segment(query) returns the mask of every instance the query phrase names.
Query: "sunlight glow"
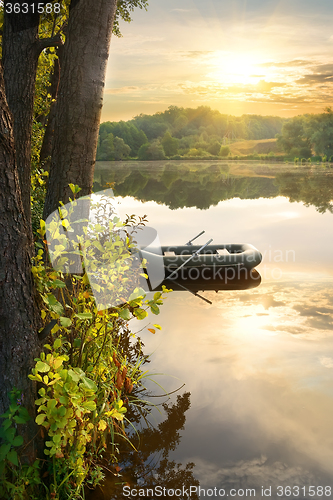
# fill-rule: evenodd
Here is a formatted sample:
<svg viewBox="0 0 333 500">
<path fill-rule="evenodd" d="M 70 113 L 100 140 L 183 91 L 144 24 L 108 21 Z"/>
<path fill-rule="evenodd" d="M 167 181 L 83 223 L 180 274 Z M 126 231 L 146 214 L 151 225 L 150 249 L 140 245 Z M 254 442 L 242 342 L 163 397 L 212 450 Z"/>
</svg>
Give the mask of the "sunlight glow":
<svg viewBox="0 0 333 500">
<path fill-rule="evenodd" d="M 207 75 L 222 83 L 233 84 L 241 84 L 245 85 L 250 84 L 256 84 L 261 80 L 266 77 L 262 70 L 259 66 L 262 61 L 257 57 L 252 54 L 240 53 L 226 53 L 216 52 L 212 61 L 213 70 Z"/>
<path fill-rule="evenodd" d="M 300 217 L 300 214 L 294 211 L 284 211 L 286 212 L 281 212 L 276 215 L 278 215 L 284 218 L 290 219 Z"/>
</svg>

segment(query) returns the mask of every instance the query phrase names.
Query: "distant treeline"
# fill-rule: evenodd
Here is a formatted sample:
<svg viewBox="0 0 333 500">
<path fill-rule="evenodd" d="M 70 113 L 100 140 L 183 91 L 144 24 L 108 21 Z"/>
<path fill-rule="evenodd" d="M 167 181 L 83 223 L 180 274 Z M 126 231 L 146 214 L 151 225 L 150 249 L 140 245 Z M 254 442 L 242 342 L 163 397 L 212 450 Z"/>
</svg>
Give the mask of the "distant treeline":
<svg viewBox="0 0 333 500">
<path fill-rule="evenodd" d="M 293 117 L 284 123 L 280 134 L 277 135 L 277 143 L 290 158 L 300 159 L 307 159 L 311 157 L 319 161 L 328 161 L 333 162 L 333 113 L 332 109 L 328 107 L 323 114 L 309 114 Z"/>
<path fill-rule="evenodd" d="M 97 154 L 97 160 L 101 161 L 120 160 L 130 158 L 137 158 L 141 160 L 160 160 L 164 159 L 201 158 L 227 157 L 230 152 L 228 143 L 235 140 L 246 139 L 252 140 L 271 139 L 281 132 L 283 126 L 287 119 L 275 116 L 245 115 L 239 117 L 223 114 L 206 106 L 201 106 L 195 109 L 170 106 L 166 111 L 149 115 L 141 114 L 130 121 L 110 122 L 101 123 L 100 127 Z"/>
</svg>

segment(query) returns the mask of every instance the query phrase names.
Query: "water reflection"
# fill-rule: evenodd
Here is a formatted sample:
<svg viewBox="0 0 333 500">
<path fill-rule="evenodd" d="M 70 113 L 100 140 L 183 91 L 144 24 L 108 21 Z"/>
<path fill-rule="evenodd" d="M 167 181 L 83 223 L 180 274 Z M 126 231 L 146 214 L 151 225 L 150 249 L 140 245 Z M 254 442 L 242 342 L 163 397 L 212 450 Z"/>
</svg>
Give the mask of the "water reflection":
<svg viewBox="0 0 333 500">
<path fill-rule="evenodd" d="M 307 206 L 311 205 L 315 206 L 320 213 L 328 211 L 333 214 L 333 176 L 331 172 L 326 170 L 324 171 L 313 171 L 305 173 L 300 172 L 296 173 L 285 172 L 276 175 L 276 181 L 279 187 L 279 191 L 280 195 L 288 197 L 291 202 L 303 202 Z"/>
<path fill-rule="evenodd" d="M 186 424 L 177 447 L 169 451 L 168 462 L 181 463 L 184 471 L 188 463 L 193 464 L 191 480 L 199 481 L 201 488 L 256 488 L 256 497 L 261 498 L 261 487 L 272 488 L 271 499 L 288 498 L 288 493 L 278 497 L 277 486 L 304 487 L 297 499 L 320 498 L 320 493 L 313 495 L 309 486 L 333 486 L 333 435 L 331 422 L 333 413 L 333 300 L 332 296 L 333 268 L 332 260 L 333 242 L 332 219 L 333 180 L 330 170 L 320 167 L 313 171 L 301 168 L 286 172 L 270 166 L 221 166 L 191 163 L 185 167 L 158 165 L 150 171 L 143 164 L 132 177 L 129 165 L 119 165 L 109 178 L 97 172 L 98 183 L 117 181 L 114 191 L 125 196 L 119 200 L 125 213 L 146 213 L 151 226 L 157 228 L 162 245 L 183 244 L 201 229 L 217 243 L 252 243 L 264 256 L 258 270 L 261 276 L 260 287 L 226 290 L 206 289 L 204 296 L 210 303 L 200 300 L 192 294 L 176 291 L 169 295 L 157 320 L 164 328 L 156 335 L 143 334 L 146 351 L 153 354 L 150 370 L 165 374 L 159 381 L 167 391 L 172 391 L 184 382 L 191 395 L 191 407 L 186 410 Z"/>
<path fill-rule="evenodd" d="M 161 291 L 164 286 L 175 291 L 189 292 L 208 303 L 212 304 L 212 301 L 201 295 L 197 292 L 201 291 L 205 292 L 209 290 L 213 290 L 217 293 L 222 290 L 244 290 L 254 288 L 259 286 L 261 282 L 261 277 L 256 269 L 248 270 L 244 268 L 240 268 L 235 271 L 234 269 L 228 269 L 224 271 L 220 269 L 216 272 L 206 269 L 204 270 L 209 272 L 203 278 L 202 273 L 193 279 L 191 273 L 185 272 L 175 279 L 165 279 L 160 286 L 154 289 L 154 291 Z"/>
<path fill-rule="evenodd" d="M 190 460 L 196 464 L 194 471 L 202 486 L 232 488 L 290 485 L 332 485 L 333 434 L 331 428 L 333 405 L 332 375 L 333 361 L 332 351 L 333 343 L 332 332 L 333 304 L 329 293 L 332 283 L 312 282 L 305 285 L 303 281 L 293 283 L 264 283 L 260 288 L 245 292 L 240 291 L 206 296 L 213 301 L 213 305 L 194 302 L 194 298 L 178 294 L 164 309 L 160 320 L 167 332 L 165 337 L 150 339 L 147 346 L 154 354 L 154 365 L 185 382 L 192 394 L 192 408 L 187 419 L 186 433 L 175 454 L 178 460 Z"/>
<path fill-rule="evenodd" d="M 174 404 L 163 403 L 161 408 L 164 419 L 154 427 L 146 425 L 135 433 L 129 431 L 129 436 L 135 448 L 128 446 L 123 442 L 120 448 L 120 462 L 113 466 L 105 461 L 105 483 L 94 492 L 88 493 L 87 500 L 99 500 L 122 499 L 129 496 L 127 492 L 134 491 L 152 490 L 161 486 L 167 490 L 188 488 L 194 485 L 199 485 L 199 481 L 193 476 L 193 469 L 195 465 L 193 462 L 187 462 L 184 466 L 170 459 L 170 454 L 179 446 L 181 439 L 181 432 L 185 426 L 185 413 L 190 409 L 190 392 L 178 396 Z M 133 406 L 127 416 L 130 422 L 137 423 L 136 427 L 140 429 L 140 421 L 137 410 L 133 412 Z M 198 495 L 194 494 L 191 499 L 198 500 Z M 181 495 L 177 497 L 184 500 L 187 495 Z M 144 495 L 149 498 L 154 497 Z"/>
<path fill-rule="evenodd" d="M 186 162 L 188 163 L 171 162 L 167 163 L 157 162 L 124 163 L 120 162 L 97 162 L 94 190 L 98 190 L 108 182 L 115 182 L 115 194 L 119 196 L 132 196 L 143 202 L 154 200 L 155 202 L 165 204 L 173 210 L 184 207 L 196 207 L 200 209 L 206 209 L 222 200 L 237 197 L 244 199 L 252 199 L 260 197 L 272 197 L 278 195 L 278 189 L 272 176 L 253 177 L 253 172 L 247 171 L 248 175 L 237 176 L 230 172 L 230 166 L 222 163 Z"/>
<path fill-rule="evenodd" d="M 185 207 L 195 207 L 199 209 L 207 209 L 221 201 L 234 198 L 246 199 L 269 198 L 280 196 L 287 196 L 291 202 L 298 201 L 309 205 L 313 205 L 322 213 L 328 210 L 333 213 L 333 173 L 329 167 L 320 167 L 316 170 L 309 167 L 290 168 L 284 165 L 261 165 L 214 162 L 192 162 L 97 162 L 94 190 L 98 191 L 104 188 L 107 183 L 115 182 L 115 194 L 119 196 L 132 196 L 142 202 L 153 201 L 165 204 L 172 210 Z"/>
</svg>

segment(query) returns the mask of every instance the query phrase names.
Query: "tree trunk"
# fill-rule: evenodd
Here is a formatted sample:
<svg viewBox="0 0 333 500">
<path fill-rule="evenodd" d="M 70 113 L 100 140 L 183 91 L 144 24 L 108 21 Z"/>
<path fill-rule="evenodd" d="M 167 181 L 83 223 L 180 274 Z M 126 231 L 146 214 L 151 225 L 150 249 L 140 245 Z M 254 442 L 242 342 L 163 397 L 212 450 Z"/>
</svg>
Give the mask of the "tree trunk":
<svg viewBox="0 0 333 500">
<path fill-rule="evenodd" d="M 54 65 L 54 69 L 51 78 L 51 85 L 49 91 L 52 98 L 52 101 L 47 119 L 47 124 L 45 130 L 43 141 L 40 153 L 40 162 L 44 164 L 44 170 L 49 171 L 50 167 L 54 132 L 54 126 L 56 110 L 56 103 L 58 92 L 60 78 L 60 74 L 62 65 L 62 56 L 63 48 L 61 45 L 56 52 L 58 57 L 55 61 Z"/>
<path fill-rule="evenodd" d="M 72 0 L 63 54 L 63 59 L 57 103 L 52 155 L 48 188 L 44 209 L 44 219 L 58 207 L 60 201 L 67 203 L 72 194 L 68 186 L 69 183 L 78 184 L 82 189 L 79 195 L 83 196 L 91 193 L 103 96 L 103 91 L 112 30 L 117 4 L 117 0 Z"/>
<path fill-rule="evenodd" d="M 40 51 L 38 43 L 38 33 L 39 15 L 31 13 L 23 14 L 5 14 L 4 19 L 3 48 L 3 69 L 7 100 L 13 119 L 16 155 L 16 159 L 23 206 L 27 222 L 31 219 L 30 193 L 31 181 L 31 135 L 33 116 L 35 84 L 38 60 Z M 16 3 L 25 3 L 23 0 Z M 32 233 L 29 237 L 32 239 Z"/>
<path fill-rule="evenodd" d="M 36 457 L 35 442 L 31 442 L 36 432 L 36 425 L 34 421 L 36 396 L 34 384 L 27 378 L 32 366 L 34 358 L 40 351 L 40 347 L 37 334 L 39 323 L 39 313 L 35 299 L 33 278 L 31 273 L 30 242 L 28 237 L 30 224 L 23 209 L 17 169 L 15 159 L 14 141 L 10 114 L 6 100 L 1 65 L 0 67 L 0 390 L 0 414 L 7 410 L 9 402 L 8 393 L 14 386 L 20 390 L 23 396 L 23 404 L 28 410 L 32 417 L 31 422 L 22 430 L 25 443 L 29 443 L 24 450 L 23 454 L 32 459 Z"/>
</svg>

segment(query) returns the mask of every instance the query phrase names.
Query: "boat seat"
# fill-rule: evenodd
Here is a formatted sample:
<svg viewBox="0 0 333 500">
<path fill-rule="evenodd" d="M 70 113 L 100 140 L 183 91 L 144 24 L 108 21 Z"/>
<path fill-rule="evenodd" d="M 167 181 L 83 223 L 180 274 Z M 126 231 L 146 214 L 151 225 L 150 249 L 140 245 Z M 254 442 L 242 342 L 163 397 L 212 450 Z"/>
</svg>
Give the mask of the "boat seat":
<svg viewBox="0 0 333 500">
<path fill-rule="evenodd" d="M 217 254 L 222 256 L 225 255 L 230 255 L 230 252 L 226 249 L 217 249 Z"/>
</svg>

